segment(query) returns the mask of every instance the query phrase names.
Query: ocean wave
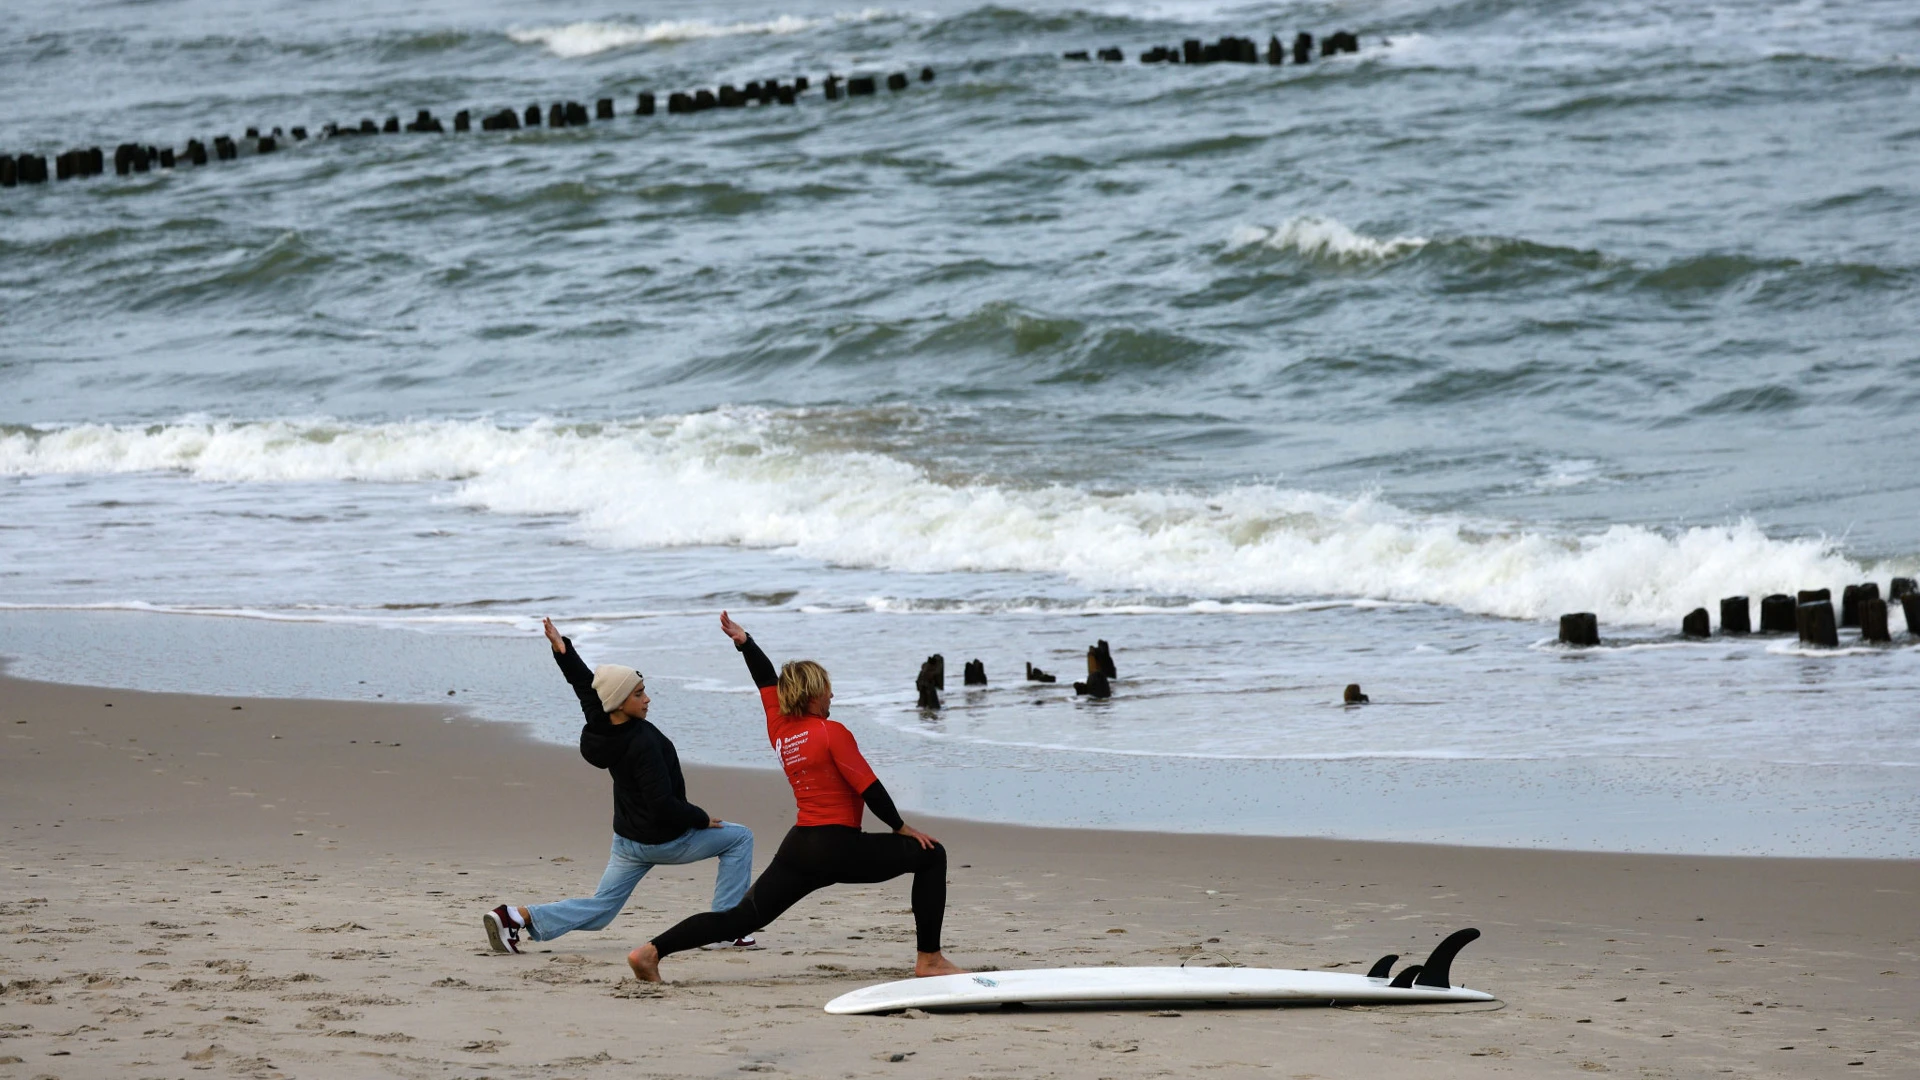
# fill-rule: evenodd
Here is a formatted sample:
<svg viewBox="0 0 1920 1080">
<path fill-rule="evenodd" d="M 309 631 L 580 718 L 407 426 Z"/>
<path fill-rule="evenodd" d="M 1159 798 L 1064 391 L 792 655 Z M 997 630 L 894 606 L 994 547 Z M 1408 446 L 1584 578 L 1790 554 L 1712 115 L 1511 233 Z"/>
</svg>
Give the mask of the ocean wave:
<svg viewBox="0 0 1920 1080">
<path fill-rule="evenodd" d="M 1382 239 L 1358 233 L 1335 219 L 1319 215 L 1304 215 L 1290 218 L 1277 227 L 1243 225 L 1235 228 L 1227 238 L 1227 252 L 1242 252 L 1251 248 L 1285 252 L 1308 258 L 1344 263 L 1383 262 L 1416 252 L 1428 245 L 1429 239 L 1419 236 L 1398 236 Z"/>
<path fill-rule="evenodd" d="M 888 17 L 890 13 L 876 8 L 857 12 L 843 13 L 825 19 L 783 15 L 768 20 L 718 23 L 702 19 L 665 20 L 642 24 L 600 21 L 585 21 L 559 25 L 508 30 L 508 38 L 516 43 L 542 45 L 552 54 L 564 58 L 579 58 L 639 45 L 660 44 L 739 36 L 784 36 L 839 23 L 872 21 Z"/>
<path fill-rule="evenodd" d="M 512 427 L 478 419 L 357 425 L 327 421 L 189 421 L 143 427 L 96 425 L 0 429 L 0 476 L 173 471 L 195 479 L 235 483 L 347 481 L 436 484 L 432 499 L 495 514 L 568 517 L 578 538 L 609 550 L 742 545 L 835 564 L 904 572 L 1024 572 L 1055 576 L 1099 592 L 1228 601 L 1340 597 L 1447 605 L 1477 614 L 1534 620 L 1576 610 L 1594 611 L 1607 623 L 1665 624 L 1722 596 L 1839 586 L 1866 578 L 1867 569 L 1825 538 L 1775 539 L 1750 521 L 1663 531 L 1627 524 L 1581 533 L 1404 511 L 1371 495 L 1345 496 L 1254 483 L 1203 491 L 1164 489 L 1097 491 L 1064 485 L 1028 486 L 939 478 L 897 456 L 849 447 L 809 414 L 730 409 L 619 424 L 571 425 L 548 420 Z M 1920 565 L 1908 558 L 1878 568 L 1911 575 Z"/>
</svg>

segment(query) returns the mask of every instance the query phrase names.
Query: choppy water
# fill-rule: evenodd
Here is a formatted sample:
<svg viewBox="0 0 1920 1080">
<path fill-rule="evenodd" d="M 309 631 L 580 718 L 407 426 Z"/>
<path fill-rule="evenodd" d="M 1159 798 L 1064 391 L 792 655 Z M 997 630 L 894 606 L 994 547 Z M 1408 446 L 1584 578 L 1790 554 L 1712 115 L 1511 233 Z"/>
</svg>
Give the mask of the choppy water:
<svg viewBox="0 0 1920 1080">
<path fill-rule="evenodd" d="M 1913 854 L 1920 846 L 1920 651 L 1911 639 L 1817 655 L 1775 638 L 1683 644 L 1672 633 L 1696 605 L 1920 572 L 1912 440 L 1920 399 L 1919 17 L 1904 3 L 1502 3 L 765 6 L 418 5 L 402 16 L 337 5 L 183 2 L 72 5 L 18 13 L 0 43 L 12 87 L 0 150 L 160 144 L 264 128 L 615 97 L 623 116 L 582 129 L 314 141 L 227 164 L 0 190 L 0 649 L 40 677 L 340 696 L 439 696 L 450 669 L 513 671 L 461 686 L 488 714 L 566 729 L 546 671 L 501 660 L 547 612 L 577 627 L 591 658 L 640 655 L 700 759 L 763 763 L 730 654 L 707 624 L 726 605 L 782 654 L 830 659 L 846 718 L 934 809 L 996 818 L 1636 848 Z M 792 75 L 920 69 L 937 81 L 867 99 L 637 119 L 633 95 Z M 1305 66 L 1070 64 L 1062 50 L 1352 29 L 1362 51 Z M 297 680 L 168 656 L 168 641 L 282 641 L 333 660 Z M 1116 700 L 1096 707 L 1016 685 L 1025 660 L 1071 676 L 1094 637 L 1113 641 L 1124 677 Z M 926 718 L 910 707 L 920 657 L 983 658 L 995 683 Z M 1556 614 L 1597 611 L 1609 648 L 1575 656 L 1550 644 Z M 369 658 L 424 635 L 417 663 L 361 683 Z M 1355 680 L 1377 704 L 1334 705 Z"/>
</svg>

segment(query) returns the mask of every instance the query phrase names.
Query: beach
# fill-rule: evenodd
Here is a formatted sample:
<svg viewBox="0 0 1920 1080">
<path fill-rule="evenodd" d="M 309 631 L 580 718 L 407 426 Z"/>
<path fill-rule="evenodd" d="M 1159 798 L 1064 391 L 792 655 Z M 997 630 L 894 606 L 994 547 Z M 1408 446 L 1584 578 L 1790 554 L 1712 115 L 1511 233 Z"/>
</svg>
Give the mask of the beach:
<svg viewBox="0 0 1920 1080">
<path fill-rule="evenodd" d="M 1037 1008 L 919 1016 L 831 1017 L 820 1006 L 846 990 L 907 975 L 912 947 L 904 881 L 818 893 L 760 935 L 764 951 L 673 956 L 664 988 L 641 987 L 623 965 L 625 950 L 709 900 L 712 864 L 656 869 L 613 927 L 498 956 L 487 951 L 478 915 L 500 901 L 537 902 L 592 891 L 609 840 L 607 779 L 566 748 L 441 707 L 143 693 L 6 679 L 0 682 L 0 815 L 7 833 L 0 975 L 0 1076 L 736 1076 L 1353 1076 L 1358 1075 L 1915 1076 L 1919 963 L 1913 914 L 1920 873 L 1915 861 L 1704 857 L 1027 828 L 906 816 L 951 848 L 948 955 L 973 968 L 1194 963 L 1356 970 L 1388 951 L 1416 960 L 1449 931 L 1471 924 L 1485 932 L 1454 965 L 1455 981 L 1496 994 L 1498 1006 Z M 787 787 L 775 771 L 691 767 L 688 795 L 715 814 L 752 826 L 762 867 L 792 816 Z"/>
</svg>

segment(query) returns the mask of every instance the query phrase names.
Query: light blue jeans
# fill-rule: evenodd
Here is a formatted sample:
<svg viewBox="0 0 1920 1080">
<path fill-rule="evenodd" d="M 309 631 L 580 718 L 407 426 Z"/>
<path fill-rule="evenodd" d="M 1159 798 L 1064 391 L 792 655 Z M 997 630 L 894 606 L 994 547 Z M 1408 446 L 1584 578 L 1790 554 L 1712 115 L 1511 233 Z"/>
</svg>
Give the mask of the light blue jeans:
<svg viewBox="0 0 1920 1080">
<path fill-rule="evenodd" d="M 692 828 L 675 839 L 659 844 L 642 844 L 614 835 L 608 864 L 595 895 L 529 907 L 533 924 L 528 936 L 537 941 L 550 941 L 574 930 L 602 930 L 613 921 L 641 879 L 656 865 L 680 865 L 717 857 L 719 861 L 712 910 L 723 911 L 738 905 L 749 886 L 754 841 L 750 830 L 741 824 L 725 823 L 718 828 Z"/>
</svg>

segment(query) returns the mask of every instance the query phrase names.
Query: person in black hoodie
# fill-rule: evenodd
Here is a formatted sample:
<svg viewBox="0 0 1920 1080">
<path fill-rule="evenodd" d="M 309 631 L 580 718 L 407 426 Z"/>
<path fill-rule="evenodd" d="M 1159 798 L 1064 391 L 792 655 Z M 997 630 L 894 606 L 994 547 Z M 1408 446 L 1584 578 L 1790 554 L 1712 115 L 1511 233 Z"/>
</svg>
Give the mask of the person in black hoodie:
<svg viewBox="0 0 1920 1080">
<path fill-rule="evenodd" d="M 602 664 L 590 673 L 569 639 L 562 636 L 549 619 L 542 623 L 556 662 L 578 698 L 585 719 L 579 747 L 585 761 L 612 774 L 614 792 L 614 834 L 609 862 L 595 895 L 528 907 L 503 904 L 483 914 L 483 927 L 494 952 L 518 952 L 522 929 L 533 941 L 549 941 L 575 930 L 600 930 L 612 923 L 635 887 L 654 865 L 691 863 L 710 858 L 719 859 L 712 909 L 727 910 L 738 904 L 749 886 L 754 838 L 746 826 L 720 821 L 686 799 L 685 783 L 673 742 L 646 719 L 650 703 L 641 673 L 623 665 Z M 750 935 L 718 947 L 758 948 Z"/>
</svg>

